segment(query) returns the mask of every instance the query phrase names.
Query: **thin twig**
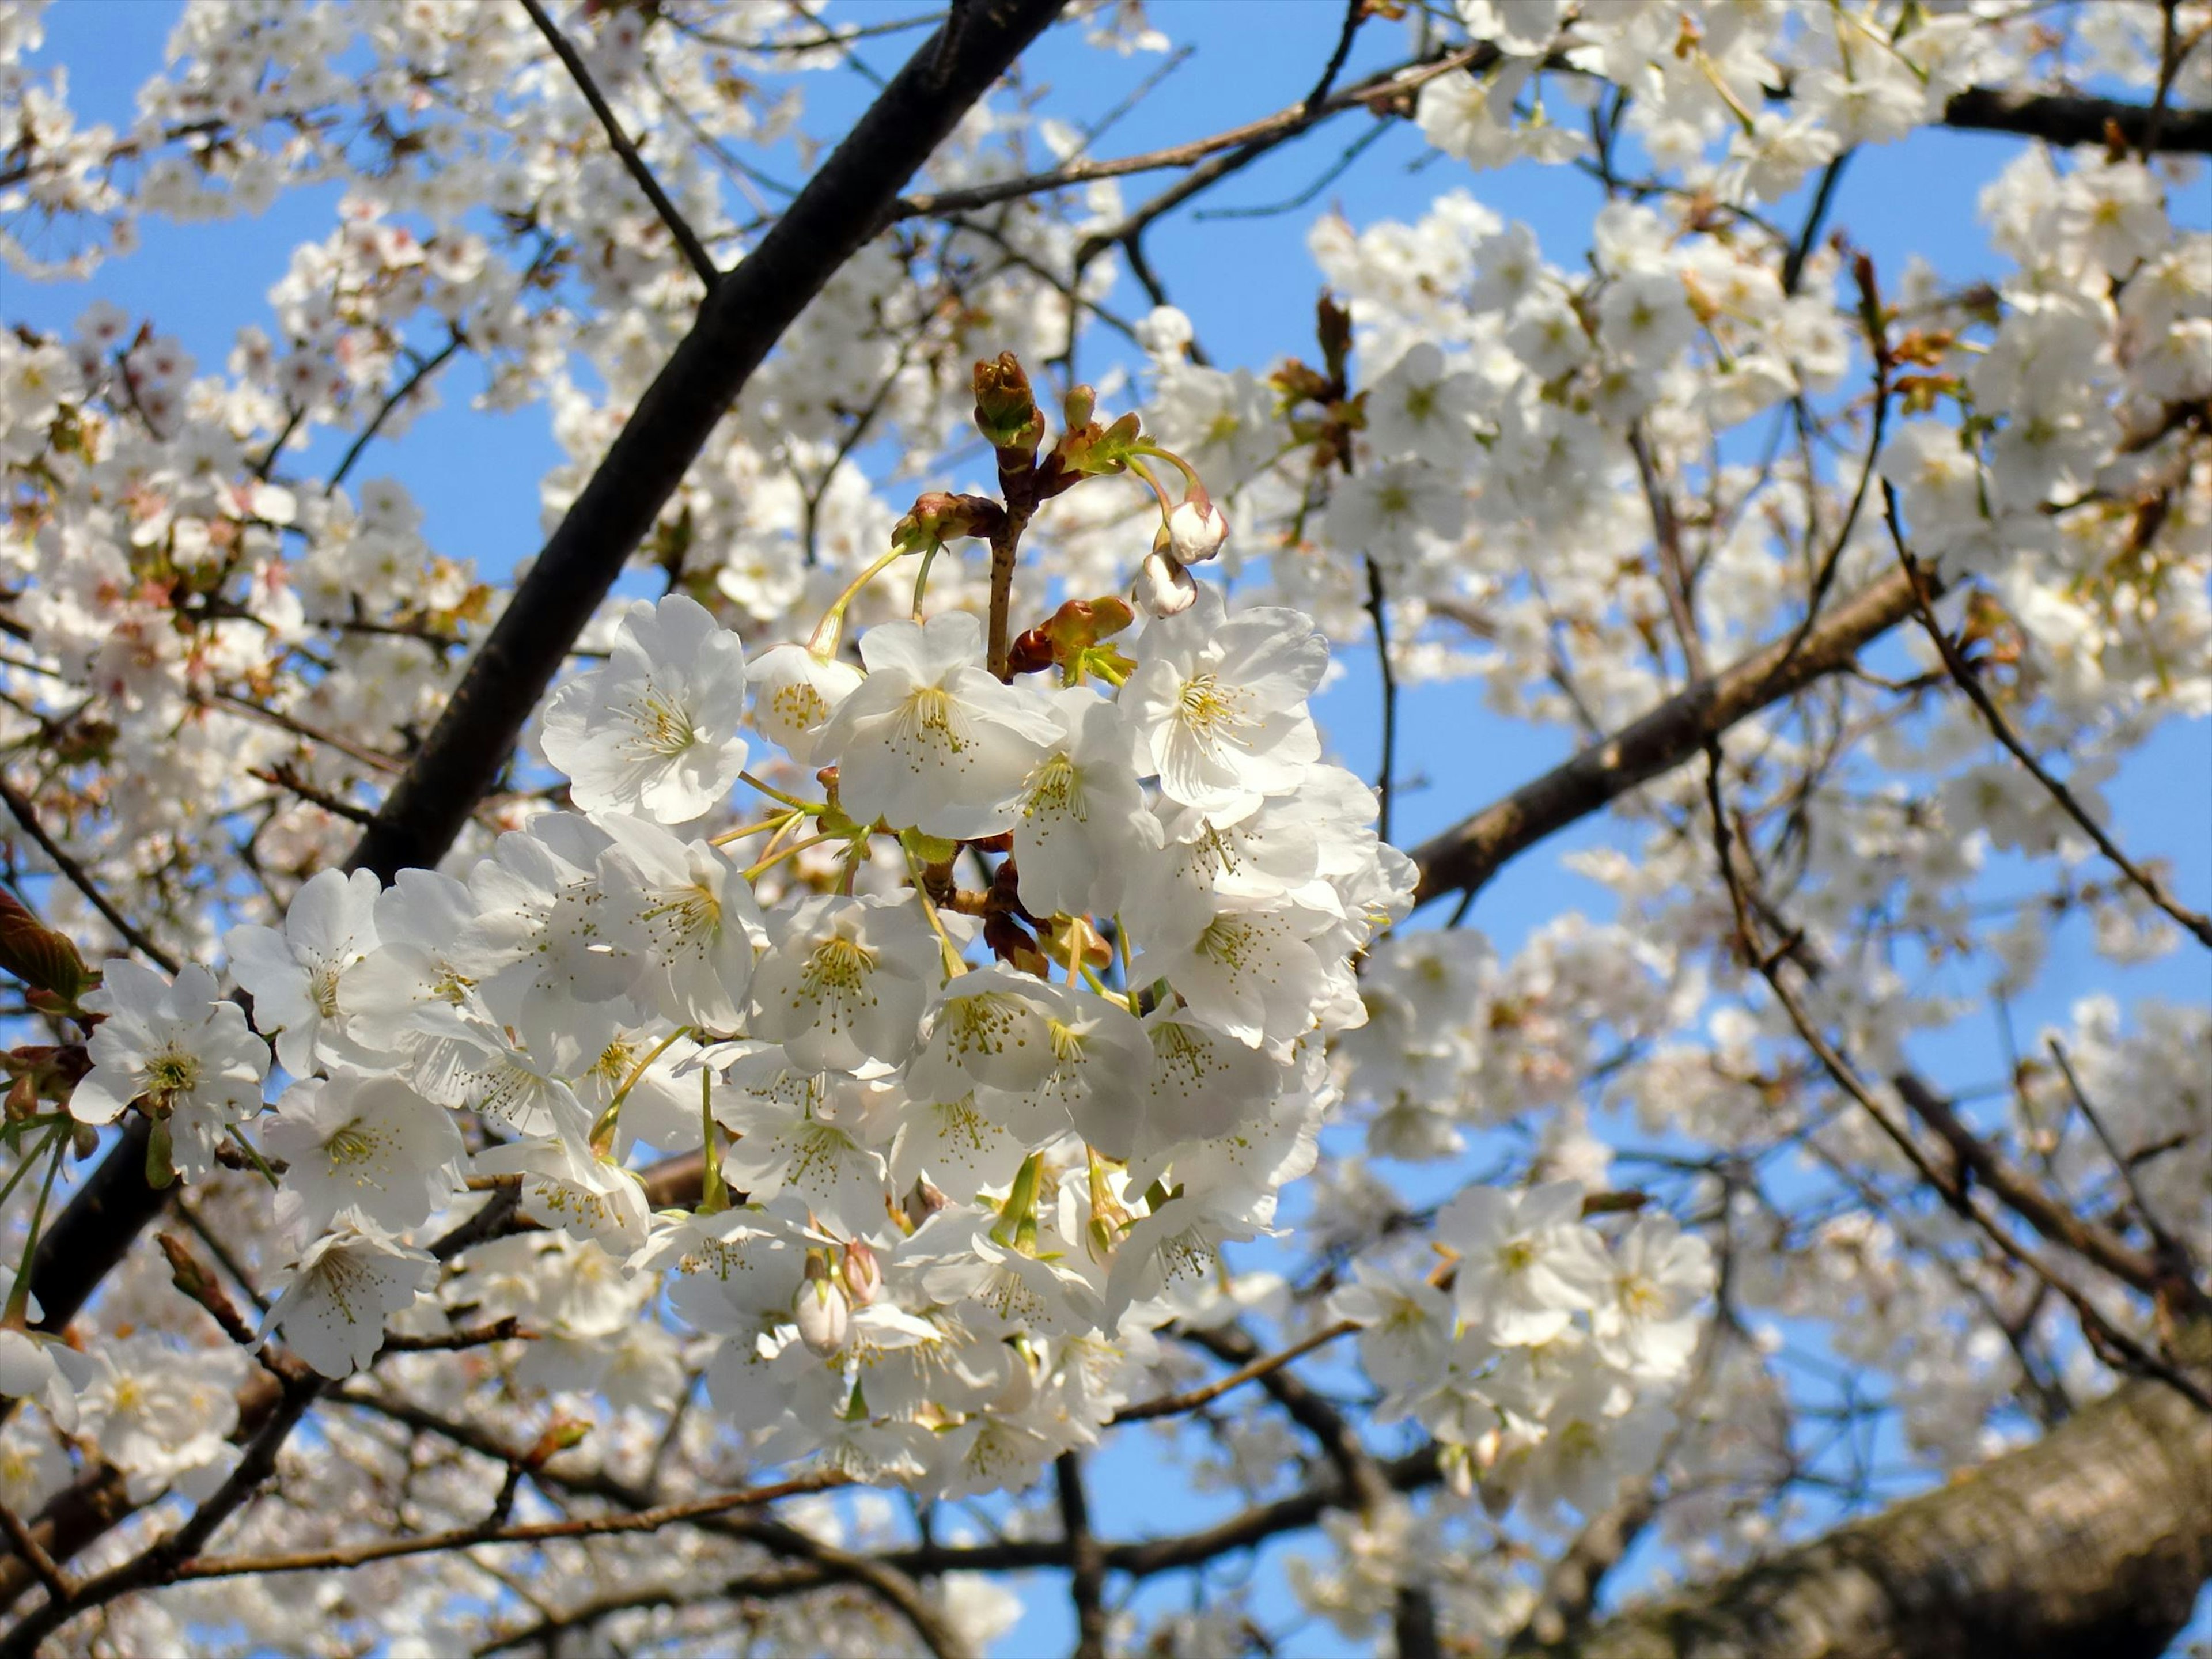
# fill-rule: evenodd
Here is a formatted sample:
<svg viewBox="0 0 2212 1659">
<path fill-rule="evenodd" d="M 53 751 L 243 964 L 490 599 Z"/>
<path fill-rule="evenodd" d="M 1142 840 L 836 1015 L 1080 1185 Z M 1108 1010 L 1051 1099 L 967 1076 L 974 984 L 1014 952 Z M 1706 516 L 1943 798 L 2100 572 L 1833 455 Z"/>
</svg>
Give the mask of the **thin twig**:
<svg viewBox="0 0 2212 1659">
<path fill-rule="evenodd" d="M 622 163 L 647 199 L 695 272 L 711 293 L 722 275 L 714 260 L 640 155 L 599 88 L 586 63 L 537 0 L 519 0 L 538 30 L 566 69 L 599 121 Z"/>
<path fill-rule="evenodd" d="M 1302 107 L 1309 113 L 1328 94 L 1348 58 L 1358 30 L 1369 14 L 1369 0 L 1346 0 L 1345 13 L 1336 42 L 1319 79 L 1303 102 Z"/>
<path fill-rule="evenodd" d="M 768 1504 L 787 1497 L 819 1492 L 844 1483 L 843 1476 L 823 1471 L 769 1485 L 626 1513 L 484 1528 L 477 1524 L 407 1537 L 371 1540 L 354 1546 L 258 1556 L 196 1558 L 181 1562 L 174 1575 L 179 1579 L 202 1579 L 349 1568 L 374 1562 L 458 1548 L 539 1543 L 555 1540 L 655 1531 L 675 1523 Z"/>
<path fill-rule="evenodd" d="M 1927 576 L 1905 541 L 1899 515 L 1895 489 L 1886 481 L 1881 483 L 1885 517 L 1894 548 L 1911 582 L 1917 619 L 1938 651 L 1949 674 L 1979 713 L 1997 742 L 2014 757 L 2069 818 L 2084 831 L 2109 861 L 2154 905 L 2208 948 L 2212 948 L 2212 919 L 2179 904 L 2154 874 L 2135 862 L 2112 839 L 2064 782 L 2053 776 L 2023 741 L 1982 683 L 1978 672 L 1951 640 L 1934 614 Z"/>
<path fill-rule="evenodd" d="M 2135 1160 L 2122 1152 L 2079 1080 L 2060 1039 L 2053 1033 L 2046 1042 L 2076 1104 L 2100 1143 L 2118 1170 L 2132 1205 L 2154 1245 L 2174 1267 L 2193 1282 L 2190 1253 L 2185 1244 L 2163 1224 L 2141 1188 L 2136 1176 Z"/>
<path fill-rule="evenodd" d="M 1952 1210 L 1979 1230 L 2008 1260 L 2038 1277 L 2071 1306 L 2091 1346 L 2171 1386 L 2201 1408 L 2212 1413 L 2212 1395 L 2190 1375 L 2162 1359 L 2112 1322 L 2087 1294 L 2007 1231 L 1974 1198 L 1966 1173 L 1970 1170 L 2040 1232 L 2051 1216 L 2029 1195 L 2027 1208 L 2014 1201 L 2024 1188 L 1979 1141 L 1951 1118 L 1952 1133 L 1945 1133 L 1940 1110 L 1930 1125 L 1950 1147 L 1955 1167 L 1942 1170 L 1873 1093 L 1845 1056 L 1831 1042 L 1781 973 L 1783 952 L 1765 952 L 1757 944 L 1751 898 L 1733 852 L 1734 837 L 1721 798 L 1719 746 L 1708 745 L 1705 787 L 1715 850 L 1735 914 L 1737 941 L 1748 963 L 1760 974 L 1792 1025 L 1835 1084 L 1866 1113 L 1920 1177 Z M 2155 1295 L 2160 1282 L 2156 1271 L 2117 1239 L 2089 1237 L 2095 1231 L 2067 1212 L 2044 1236 L 2065 1243 L 2131 1285 Z M 1899 1080 L 1900 1092 L 1924 1121 L 1929 1121 L 1925 1104 Z"/>
<path fill-rule="evenodd" d="M 1182 1414 L 1199 1408 L 1249 1382 L 1263 1379 L 1292 1362 L 1357 1330 L 1358 1327 L 1350 1321 L 1340 1321 L 1320 1329 L 1283 1350 L 1256 1358 L 1199 1387 L 1123 1407 L 1109 1420 L 1114 1425 Z"/>
<path fill-rule="evenodd" d="M 87 872 L 43 828 L 29 799 L 0 776 L 0 795 L 23 830 L 29 835 L 58 871 L 80 892 L 130 945 L 173 977 L 179 970 L 179 961 L 151 940 L 101 893 Z"/>
<path fill-rule="evenodd" d="M 260 719 L 307 740 L 324 745 L 376 770 L 399 774 L 406 769 L 404 761 L 285 713 L 230 693 L 220 691 L 194 698 L 203 708 L 223 709 Z"/>
<path fill-rule="evenodd" d="M 374 415 L 355 438 L 324 484 L 325 495 L 332 494 L 341 486 L 370 443 L 374 441 L 401 404 L 412 395 L 420 385 L 453 357 L 465 342 L 461 330 L 454 326 L 441 349 L 415 365 L 409 375 L 382 401 Z"/>
<path fill-rule="evenodd" d="M 1335 114 L 1367 105 L 1381 94 L 1406 97 L 1432 79 L 1460 69 L 1486 64 L 1498 58 L 1497 47 L 1485 44 L 1455 52 L 1425 64 L 1407 64 L 1370 76 L 1308 108 L 1303 100 L 1253 122 L 1186 143 L 1107 161 L 1078 161 L 1060 168 L 985 185 L 902 198 L 890 210 L 890 222 L 963 210 L 1108 179 L 1192 166 L 1214 155 L 1257 143 L 1273 146 Z"/>
<path fill-rule="evenodd" d="M 27 1561 L 49 1594 L 50 1604 L 64 1607 L 74 1601 L 76 1587 L 11 1506 L 0 1501 L 0 1533 L 3 1531 L 15 1551 Z"/>
<path fill-rule="evenodd" d="M 1854 151 L 1846 149 L 1832 159 L 1824 170 L 1799 236 L 1784 259 L 1782 279 L 1784 295 L 1796 294 L 1804 269 L 1832 203 L 1838 185 Z"/>
<path fill-rule="evenodd" d="M 1398 715 L 1398 693 L 1387 618 L 1387 602 L 1381 568 L 1371 554 L 1364 556 L 1367 578 L 1367 607 L 1374 631 L 1381 689 L 1381 750 L 1377 772 L 1378 836 L 1385 844 L 1391 841 L 1391 824 L 1395 793 L 1395 764 Z"/>
</svg>

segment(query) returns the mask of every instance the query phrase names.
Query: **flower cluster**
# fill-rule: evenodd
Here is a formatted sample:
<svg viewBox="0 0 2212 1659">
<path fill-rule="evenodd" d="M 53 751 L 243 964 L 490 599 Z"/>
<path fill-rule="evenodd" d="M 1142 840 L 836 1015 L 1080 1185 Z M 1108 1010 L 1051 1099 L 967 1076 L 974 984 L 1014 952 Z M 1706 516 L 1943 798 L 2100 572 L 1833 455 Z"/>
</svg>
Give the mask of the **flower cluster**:
<svg viewBox="0 0 2212 1659">
<path fill-rule="evenodd" d="M 2063 1291 L 2003 1249 L 1999 1194 L 1948 1191 L 1913 1060 L 1954 1061 L 1968 1131 L 2128 1256 L 2209 1248 L 2203 1008 L 2156 1000 L 2203 890 L 2160 823 L 2117 823 L 2182 717 L 2212 708 L 2212 246 L 2173 143 L 2212 100 L 2204 6 L 2025 0 L 1475 0 L 1407 9 L 1401 66 L 1294 112 L 1436 151 L 1406 218 L 1322 212 L 1305 236 L 1325 295 L 1316 353 L 1231 362 L 1213 300 L 1132 231 L 1236 171 L 1100 177 L 1091 111 L 1061 91 L 975 105 L 896 212 L 811 298 L 654 511 L 621 592 L 573 638 L 562 678 L 437 869 L 346 874 L 347 848 L 420 753 L 507 590 L 446 546 L 409 430 L 441 403 L 542 410 L 561 459 L 538 484 L 550 522 L 585 490 L 696 319 L 702 286 L 608 127 L 726 264 L 778 213 L 790 150 L 836 137 L 804 94 L 904 25 L 816 4 L 548 5 L 601 101 L 512 0 L 191 0 L 138 104 L 101 126 L 41 58 L 40 0 L 0 0 L 0 256 L 16 272 L 84 275 L 155 220 L 190 227 L 318 186 L 321 216 L 228 342 L 98 299 L 0 327 L 0 706 L 10 882 L 57 931 L 0 906 L 0 963 L 15 977 L 0 1196 L 13 1288 L 0 1333 L 0 1502 L 29 1522 L 221 1495 L 276 1390 L 332 1384 L 221 1548 L 349 1547 L 366 1515 L 418 1534 L 726 1493 L 773 1472 L 990 1499 L 1000 1559 L 1078 1553 L 1045 1466 L 1161 1420 L 1194 1488 L 1323 1518 L 1291 1592 L 1358 1642 L 1429 1595 L 1452 1647 L 1517 1636 L 1559 1525 L 1652 1478 L 1665 1544 L 1694 1570 L 1771 1547 L 1802 1490 L 1878 1502 L 1884 1480 L 1839 1452 L 1870 1427 L 1936 1471 L 1987 1456 L 2106 1389 L 2130 1363 L 2091 1317 L 2154 1350 L 2167 1305 L 2051 1248 Z M 779 1523 L 541 1540 L 561 1619 L 608 1641 L 728 1642 L 705 1584 L 733 1583 L 760 1649 L 884 1653 L 930 1636 L 826 1566 L 836 1550 L 911 1551 L 906 1506 L 850 1492 L 778 1504 Z M 322 1652 L 537 1640 L 470 1550 L 316 1584 Z M 1992 256 L 1966 276 L 1888 257 L 1875 179 L 1996 111 L 1978 206 Z M 38 1305 L 77 1161 L 118 1146 L 159 1182 L 164 1218 L 77 1308 Z M 140 1649 L 297 1644 L 296 1576 L 250 1575 L 119 1601 L 96 1640 Z M 1279 1608 L 1207 1576 L 1188 1610 L 1115 1613 L 1115 1643 L 1176 1656 L 1243 1651 Z M 945 1509 L 923 1508 L 921 1608 L 980 1645 L 1006 1618 Z M 1109 426 L 1072 385 L 1054 445 L 1018 367 L 1122 348 L 1093 378 L 1142 407 Z M 1508 223 L 1467 182 L 1504 167 L 1590 193 L 1577 222 Z M 1502 863 L 1604 807 L 1558 884 L 1487 888 Z M 1134 2 L 1076 9 L 1093 46 L 1141 55 L 1167 44 Z M 1328 746 L 1370 708 L 1369 645 L 1384 666 L 1381 750 Z M 1509 720 L 1534 727 L 1529 789 L 1487 743 Z M 969 472 L 981 430 L 999 495 L 909 491 Z M 1475 892 L 1448 927 L 1400 927 L 1414 899 Z M 1367 7 L 1357 63 L 1396 24 Z"/>
</svg>

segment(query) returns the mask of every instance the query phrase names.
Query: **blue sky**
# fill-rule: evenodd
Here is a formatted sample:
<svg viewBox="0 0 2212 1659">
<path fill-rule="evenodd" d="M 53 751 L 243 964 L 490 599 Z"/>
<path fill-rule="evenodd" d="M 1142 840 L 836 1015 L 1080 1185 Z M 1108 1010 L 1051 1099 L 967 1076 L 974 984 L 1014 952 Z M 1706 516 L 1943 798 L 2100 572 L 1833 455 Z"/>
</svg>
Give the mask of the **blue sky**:
<svg viewBox="0 0 2212 1659">
<path fill-rule="evenodd" d="M 1314 215 L 1337 205 L 1357 224 L 1417 216 L 1439 190 L 1464 186 L 1504 217 L 1530 222 L 1555 261 L 1577 258 L 1600 195 L 1595 184 L 1570 171 L 1516 168 L 1480 177 L 1428 153 L 1411 124 L 1397 123 L 1304 209 L 1271 217 L 1170 219 L 1147 241 L 1153 264 L 1218 363 L 1261 365 L 1285 352 L 1308 352 L 1319 276 L 1304 248 Z M 282 274 L 291 246 L 329 230 L 337 192 L 325 187 L 288 197 L 260 220 L 208 225 L 148 224 L 139 252 L 106 266 L 88 287 L 41 288 L 0 276 L 0 316 L 65 327 L 90 297 L 101 295 L 182 338 L 206 368 L 219 366 L 240 325 L 267 319 L 262 292 Z M 1293 102 L 1311 86 L 1343 14 L 1337 0 L 1153 0 L 1150 13 L 1171 40 L 1198 50 L 1098 147 L 1108 155 L 1149 149 L 1224 128 Z M 423 418 L 406 441 L 376 451 L 360 476 L 398 475 L 422 502 L 431 544 L 499 574 L 539 545 L 538 477 L 560 459 L 540 409 L 500 417 L 469 412 L 470 370 L 445 381 L 446 407 Z M 1830 218 L 1892 271 L 1915 251 L 1951 276 L 1996 271 L 1975 219 L 1976 193 L 2018 144 L 2002 137 L 1930 132 L 1853 161 Z M 1568 738 L 1491 716 L 1473 684 L 1414 687 L 1405 695 L 1397 775 L 1432 781 L 1399 802 L 1399 837 L 1410 845 L 1565 757 Z M 2203 908 L 2212 890 L 2212 735 L 2203 720 L 2170 723 L 2107 789 L 2126 845 L 2141 856 L 2168 859 L 2182 900 Z M 158 68 L 174 7 L 165 0 L 60 0 L 48 17 L 48 57 L 70 64 L 76 106 L 85 117 L 126 120 L 136 87 Z M 1472 916 L 1504 950 L 1565 908 L 1606 913 L 1606 894 L 1559 869 L 1561 854 L 1612 833 L 1593 823 L 1530 853 L 1482 896 Z M 2201 952 L 2123 973 L 2086 949 L 2086 927 L 2067 926 L 2043 984 L 2015 1010 L 2028 1030 L 2094 989 L 2202 1000 L 2212 981 Z M 1122 1434 L 1093 1498 L 1101 1531 L 1119 1538 L 1185 1527 L 1224 1506 L 1190 1497 L 1144 1434 Z M 1104 113 L 1159 64 L 1157 58 L 1113 59 L 1063 33 L 1030 58 L 1031 78 L 1054 86 L 1054 112 L 1073 119 Z M 1274 204 L 1310 186 L 1369 121 L 1358 114 L 1252 167 L 1206 199 L 1212 209 Z M 1371 775 L 1376 759 L 1376 680 L 1363 648 L 1321 710 L 1341 759 Z M 1063 1650 L 1073 1630 L 1055 1580 L 1039 1579 L 1035 1607 L 1004 1652 Z M 809 81 L 810 129 L 828 132 L 872 92 L 860 76 L 833 72 Z M 1402 55 L 1403 30 L 1379 19 L 1365 27 L 1343 76 L 1347 81 Z M 1929 1056 L 1952 1076 L 1966 1076 L 1990 1058 L 1963 1045 Z M 1306 1656 L 1341 1650 L 1326 1627 L 1307 1626 L 1285 1650 Z M 1103 331 L 1085 347 L 1086 374 L 1128 355 Z M 874 46 L 870 60 L 887 70 L 920 38 L 904 35 Z M 2197 190 L 2177 204 L 2199 224 L 2212 217 L 2212 193 Z M 1127 277 L 1109 303 L 1139 316 L 1147 301 Z M 1262 1559 L 1260 1583 L 1279 1587 L 1279 1548 Z M 1162 179 L 1127 182 L 1133 203 Z"/>
</svg>

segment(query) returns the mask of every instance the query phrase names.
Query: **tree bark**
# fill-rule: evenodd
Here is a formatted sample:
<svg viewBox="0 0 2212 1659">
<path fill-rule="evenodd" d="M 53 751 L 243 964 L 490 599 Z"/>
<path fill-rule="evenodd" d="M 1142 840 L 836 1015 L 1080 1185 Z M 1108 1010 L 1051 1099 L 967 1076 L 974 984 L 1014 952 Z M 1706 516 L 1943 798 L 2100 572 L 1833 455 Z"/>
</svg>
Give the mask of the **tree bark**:
<svg viewBox="0 0 2212 1659">
<path fill-rule="evenodd" d="M 1547 1650 L 1588 1659 L 2145 1659 L 2163 1652 L 2185 1624 L 2212 1568 L 2212 1419 L 2162 1382 L 2133 1381 L 2037 1442 L 1922 1495 L 1720 1582 L 1624 1614 Z"/>
<path fill-rule="evenodd" d="M 2103 145 L 2114 131 L 2130 146 L 2140 148 L 2154 135 L 2156 151 L 2167 154 L 2212 152 L 2212 111 L 2167 108 L 2161 123 L 2149 106 L 2085 95 L 2032 93 L 1977 87 L 1956 94 L 1947 103 L 1942 124 L 1955 129 L 1989 131 L 2035 137 L 2058 146 Z"/>
</svg>

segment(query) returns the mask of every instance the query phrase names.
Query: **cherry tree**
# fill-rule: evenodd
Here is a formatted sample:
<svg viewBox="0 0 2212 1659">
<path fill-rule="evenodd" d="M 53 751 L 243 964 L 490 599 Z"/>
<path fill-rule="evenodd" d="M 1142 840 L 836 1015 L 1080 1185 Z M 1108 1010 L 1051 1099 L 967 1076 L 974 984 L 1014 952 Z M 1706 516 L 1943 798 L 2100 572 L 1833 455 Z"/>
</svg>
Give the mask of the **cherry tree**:
<svg viewBox="0 0 2212 1659">
<path fill-rule="evenodd" d="M 0 334 L 4 1012 L 0 1652 L 981 1654 L 1063 1628 L 1077 1653 L 2156 1654 L 2212 1574 L 2212 1316 L 2195 1261 L 2212 1237 L 2212 1013 L 2139 991 L 2144 963 L 2203 964 L 2205 882 L 2112 804 L 2212 702 L 2212 247 L 2194 157 L 2212 149 L 2212 9 L 2197 0 L 1368 0 L 1292 9 L 1316 50 L 1273 115 L 1218 131 L 1138 1 L 957 0 L 930 16 L 775 0 L 188 0 L 127 127 L 92 122 L 41 48 L 44 0 L 0 0 L 0 240 L 11 282 L 81 287 L 74 326 Z M 1147 235 L 1263 157 L 1307 152 L 1310 320 L 1267 362 L 1217 362 Z M 317 185 L 338 203 L 210 366 L 101 288 L 146 225 L 241 216 Z M 394 465 L 467 467 L 408 439 L 441 395 L 551 429 L 543 550 L 509 575 L 434 543 Z M 1852 158 L 1934 127 L 2005 135 L 1978 198 L 1991 276 L 1875 253 L 1836 210 Z M 1413 778 L 1401 725 L 1449 696 L 1557 738 L 1569 757 L 1523 781 L 1468 743 Z M 1132 99 L 1199 137 L 1135 152 L 1040 51 L 1159 64 Z M 1382 137 L 1419 146 L 1424 206 L 1403 221 L 1316 206 Z M 1553 246 L 1485 201 L 1512 168 L 1588 193 L 1587 245 Z M 1523 936 L 1491 931 L 1476 896 L 1510 880 L 1558 906 Z M 2083 958 L 2103 988 L 2046 1020 L 2015 1016 Z M 807 112 L 858 76 L 869 99 L 837 131 Z"/>
</svg>

